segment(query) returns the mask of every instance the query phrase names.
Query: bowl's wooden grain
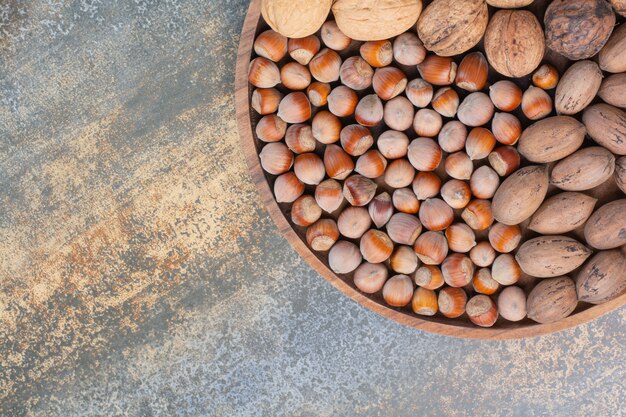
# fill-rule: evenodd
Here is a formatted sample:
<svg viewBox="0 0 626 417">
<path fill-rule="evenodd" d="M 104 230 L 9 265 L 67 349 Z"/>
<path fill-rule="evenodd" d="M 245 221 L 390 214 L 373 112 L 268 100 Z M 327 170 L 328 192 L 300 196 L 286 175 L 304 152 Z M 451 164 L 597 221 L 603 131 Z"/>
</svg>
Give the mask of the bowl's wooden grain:
<svg viewBox="0 0 626 417">
<path fill-rule="evenodd" d="M 351 275 L 339 276 L 329 269 L 325 254 L 317 254 L 308 247 L 304 238 L 305 229 L 292 225 L 288 220 L 288 205 L 281 208 L 274 198 L 270 184 L 272 180 L 261 168 L 258 155 L 260 142 L 253 133 L 253 125 L 259 118 L 250 109 L 250 94 L 252 90 L 247 80 L 248 66 L 252 56 L 253 44 L 256 35 L 261 28 L 262 20 L 260 16 L 260 0 L 252 0 L 246 17 L 241 35 L 237 61 L 235 87 L 237 122 L 242 146 L 251 175 L 264 204 L 278 228 L 295 250 L 329 282 L 347 296 L 364 306 L 386 317 L 415 328 L 449 336 L 480 339 L 510 339 L 532 337 L 552 333 L 587 322 L 626 304 L 626 294 L 604 304 L 594 305 L 580 303 L 576 311 L 570 316 L 556 323 L 546 324 L 539 324 L 527 319 L 515 323 L 500 319 L 493 328 L 478 328 L 469 321 L 466 316 L 456 319 L 448 319 L 440 316 L 430 317 L 417 316 L 408 310 L 391 308 L 385 305 L 379 294 L 370 296 L 362 293 L 354 287 Z M 558 62 L 561 71 L 565 64 Z"/>
</svg>

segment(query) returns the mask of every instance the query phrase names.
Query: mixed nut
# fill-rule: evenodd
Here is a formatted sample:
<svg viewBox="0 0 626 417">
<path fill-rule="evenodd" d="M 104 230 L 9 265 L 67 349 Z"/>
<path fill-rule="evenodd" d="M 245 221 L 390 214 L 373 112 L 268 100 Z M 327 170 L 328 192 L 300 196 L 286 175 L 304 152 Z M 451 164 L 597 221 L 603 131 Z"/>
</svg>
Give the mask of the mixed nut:
<svg viewBox="0 0 626 417">
<path fill-rule="evenodd" d="M 249 71 L 251 106 L 259 118 L 254 130 L 261 145 L 259 160 L 273 186 L 276 201 L 284 206 L 297 230 L 302 230 L 309 246 L 323 257 L 336 274 L 350 274 L 356 288 L 365 294 L 379 294 L 388 306 L 411 309 L 415 314 L 456 318 L 465 314 L 477 326 L 490 327 L 499 317 L 514 322 L 529 318 L 540 323 L 552 323 L 570 315 L 581 302 L 599 304 L 626 293 L 626 131 L 626 23 L 617 25 L 625 11 L 624 2 L 599 0 L 555 0 L 546 8 L 542 26 L 536 14 L 521 7 L 532 6 L 533 0 L 435 0 L 424 6 L 420 0 L 324 0 L 263 0 L 262 15 L 271 28 L 257 35 Z M 547 50 L 573 61 L 562 74 L 546 58 Z M 597 190 L 612 190 L 599 207 Z"/>
</svg>

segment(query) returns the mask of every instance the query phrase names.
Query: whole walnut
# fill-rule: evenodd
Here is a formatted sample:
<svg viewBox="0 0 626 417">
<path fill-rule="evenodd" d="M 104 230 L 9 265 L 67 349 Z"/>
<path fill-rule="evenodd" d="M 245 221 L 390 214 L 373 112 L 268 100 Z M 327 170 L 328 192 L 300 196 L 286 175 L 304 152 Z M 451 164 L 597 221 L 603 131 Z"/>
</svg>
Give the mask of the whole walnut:
<svg viewBox="0 0 626 417">
<path fill-rule="evenodd" d="M 318 0 L 314 1 L 306 0 L 263 0 L 261 6 L 261 12 L 264 19 L 273 30 L 289 38 L 302 38 L 313 34 L 319 30 L 327 18 L 331 8 L 332 0 Z"/>
<path fill-rule="evenodd" d="M 588 58 L 596 55 L 608 40 L 616 21 L 615 15 L 609 3 L 604 0 L 554 0 L 547 9 L 544 18 L 547 47 L 572 60 L 579 60 Z"/>
<path fill-rule="evenodd" d="M 499 10 L 493 16 L 490 21 L 485 34 L 484 43 L 487 59 L 494 69 L 503 75 L 516 78 L 528 75 L 540 64 L 545 52 L 545 43 L 542 29 L 535 15 L 525 10 Z"/>
<path fill-rule="evenodd" d="M 488 23 L 488 8 L 485 0 L 434 0 L 423 12 L 418 23 L 418 35 L 427 49 L 441 56 L 453 56 L 464 52 L 475 46 L 482 38 Z"/>
<path fill-rule="evenodd" d="M 347 36 L 358 41 L 370 41 L 387 39 L 405 32 L 414 26 L 422 11 L 422 0 L 336 0 L 331 7 L 338 27 Z"/>
<path fill-rule="evenodd" d="M 626 0 L 610 0 L 611 5 L 612 5 L 615 10 L 615 12 L 622 16 L 626 16 Z"/>
</svg>

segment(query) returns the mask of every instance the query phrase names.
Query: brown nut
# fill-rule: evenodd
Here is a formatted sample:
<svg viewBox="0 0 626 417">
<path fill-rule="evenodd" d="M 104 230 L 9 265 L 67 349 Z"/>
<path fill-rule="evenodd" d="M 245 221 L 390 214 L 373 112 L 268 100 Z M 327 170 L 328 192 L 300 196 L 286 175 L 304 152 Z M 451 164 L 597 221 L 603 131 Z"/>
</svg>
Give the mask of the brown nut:
<svg viewBox="0 0 626 417">
<path fill-rule="evenodd" d="M 352 159 L 340 146 L 331 144 L 326 146 L 323 159 L 326 172 L 330 178 L 342 180 L 348 177 L 354 169 L 355 165 Z"/>
<path fill-rule="evenodd" d="M 442 315 L 449 318 L 456 318 L 465 313 L 465 308 L 467 301 L 467 295 L 462 288 L 446 287 L 439 292 L 438 299 L 438 307 Z"/>
<path fill-rule="evenodd" d="M 502 80 L 495 83 L 489 87 L 489 95 L 495 107 L 502 111 L 510 112 L 517 108 L 521 103 L 523 94 L 521 89 L 516 84 L 509 80 Z"/>
<path fill-rule="evenodd" d="M 422 62 L 426 55 L 426 50 L 417 35 L 407 32 L 398 36 L 393 43 L 393 55 L 395 60 L 400 64 L 410 66 L 416 65 Z"/>
<path fill-rule="evenodd" d="M 527 118 L 531 120 L 539 120 L 549 115 L 552 111 L 552 100 L 548 94 L 543 90 L 534 86 L 530 86 L 524 93 L 522 99 L 522 111 Z"/>
<path fill-rule="evenodd" d="M 321 182 L 315 189 L 315 198 L 318 205 L 327 213 L 332 213 L 340 207 L 344 200 L 341 183 L 333 179 L 328 179 Z"/>
<path fill-rule="evenodd" d="M 501 176 L 507 176 L 519 168 L 521 160 L 518 151 L 513 146 L 502 146 L 495 149 L 490 154 L 488 158 L 491 167 Z"/>
<path fill-rule="evenodd" d="M 494 325 L 498 317 L 497 307 L 494 301 L 486 295 L 481 294 L 473 297 L 467 302 L 466 309 L 467 314 L 472 322 L 473 323 L 481 327 L 490 327 Z"/>
<path fill-rule="evenodd" d="M 474 230 L 484 230 L 490 227 L 494 220 L 491 203 L 489 200 L 476 199 L 469 202 L 463 211 L 461 216 L 466 223 Z"/>
<path fill-rule="evenodd" d="M 603 0 L 571 0 L 566 2 L 562 1 L 553 1 L 546 10 L 544 20 L 547 46 L 552 50 L 572 60 L 579 60 L 589 58 L 597 54 L 609 38 L 615 24 L 615 15 L 609 4 Z M 586 30 L 580 30 L 582 24 Z"/>
<path fill-rule="evenodd" d="M 386 227 L 389 237 L 396 243 L 402 245 L 413 245 L 420 234 L 422 230 L 422 226 L 418 219 L 414 216 L 406 213 L 396 213 L 388 220 Z"/>
<path fill-rule="evenodd" d="M 397 96 L 404 91 L 407 85 L 407 79 L 404 73 L 400 70 L 394 67 L 387 67 L 383 68 L 378 68 L 374 73 L 372 84 L 375 92 L 380 98 L 387 101 Z"/>
<path fill-rule="evenodd" d="M 609 251 L 602 251 L 598 253 L 585 264 L 576 277 L 576 282 L 578 297 L 580 301 L 596 304 L 600 304 L 616 298 L 626 292 L 626 274 L 623 273 L 626 269 L 626 255 L 618 250 L 611 250 Z"/>
<path fill-rule="evenodd" d="M 556 116 L 544 119 L 531 125 L 524 130 L 518 142 L 517 149 L 525 158 L 532 162 L 543 163 L 557 161 L 571 154 L 579 148 L 583 143 L 586 131 L 585 126 L 570 116 Z"/>
<path fill-rule="evenodd" d="M 494 107 L 492 102 L 488 96 L 481 92 L 475 92 L 468 95 L 461 103 L 458 109 L 457 114 L 458 119 L 465 125 L 474 127 L 481 126 L 489 122 L 493 116 L 494 112 Z"/>
<path fill-rule="evenodd" d="M 487 4 L 481 0 L 435 0 L 424 10 L 418 22 L 418 34 L 427 49 L 434 52 L 440 56 L 451 56 L 460 54 L 474 47 L 483 37 L 489 18 Z"/>
<path fill-rule="evenodd" d="M 568 191 L 582 191 L 591 189 L 603 183 L 613 176 L 615 165 L 615 158 L 611 152 L 604 148 L 599 146 L 594 146 L 579 150 L 557 163 L 552 169 L 550 176 L 550 182 L 559 188 Z"/>
<path fill-rule="evenodd" d="M 449 153 L 456 152 L 464 149 L 468 133 L 466 126 L 457 120 L 452 120 L 443 125 L 438 135 L 438 142 L 442 150 Z"/>
<path fill-rule="evenodd" d="M 394 212 L 394 210 L 392 202 L 391 197 L 387 192 L 383 192 L 377 196 L 370 202 L 368 207 L 368 211 L 372 220 L 377 228 L 381 228 L 386 225 L 392 216 Z M 394 240 L 392 234 L 388 231 L 388 232 L 393 241 Z M 421 223 L 420 225 L 420 232 L 421 230 Z"/>
<path fill-rule="evenodd" d="M 382 294 L 384 299 L 387 304 L 393 307 L 403 307 L 409 304 L 413 296 L 413 284 L 411 278 L 406 275 L 399 274 L 401 275 L 396 275 L 390 278 L 384 285 Z"/>
<path fill-rule="evenodd" d="M 431 198 L 424 201 L 421 205 L 419 211 L 419 218 L 423 226 L 430 231 L 440 231 L 445 229 L 453 222 L 454 216 L 452 208 L 442 200 L 437 198 Z"/>
<path fill-rule="evenodd" d="M 448 256 L 443 262 L 441 268 L 445 283 L 452 287 L 463 287 L 471 282 L 474 274 L 474 265 L 466 255 L 456 253 Z"/>
<path fill-rule="evenodd" d="M 377 186 L 373 181 L 360 175 L 352 175 L 345 180 L 343 190 L 344 196 L 352 206 L 365 206 L 372 200 L 376 192 Z"/>
<path fill-rule="evenodd" d="M 438 302 L 437 295 L 435 291 L 426 289 L 422 287 L 418 287 L 415 291 L 412 300 L 411 305 L 412 311 L 416 314 L 420 315 L 431 316 L 435 315 L 438 309 Z"/>
<path fill-rule="evenodd" d="M 291 219 L 294 224 L 301 226 L 309 226 L 318 221 L 322 213 L 321 209 L 317 204 L 313 197 L 308 195 L 303 195 L 294 202 L 291 208 Z"/>
<path fill-rule="evenodd" d="M 291 203 L 303 194 L 305 187 L 303 183 L 299 180 L 293 172 L 288 172 L 277 177 L 274 186 L 274 193 L 277 203 Z"/>
<path fill-rule="evenodd" d="M 344 85 L 341 85 L 333 89 L 328 96 L 328 110 L 337 117 L 346 117 L 354 115 L 359 98 L 354 91 Z"/>
<path fill-rule="evenodd" d="M 437 265 L 441 264 L 448 254 L 448 248 L 447 241 L 443 233 L 439 232 L 426 231 L 418 237 L 414 245 L 414 250 L 421 261 L 427 265 Z"/>
<path fill-rule="evenodd" d="M 588 106 L 598 93 L 602 82 L 603 76 L 602 72 L 599 67 L 595 62 L 588 60 L 576 62 L 564 73 L 556 89 L 555 104 L 557 113 L 571 115 L 578 113 Z"/>
<path fill-rule="evenodd" d="M 332 0 L 322 0 L 313 2 L 306 0 L 263 0 L 261 3 L 261 13 L 264 19 L 273 30 L 289 38 L 302 38 L 313 34 L 318 31 L 328 16 L 332 4 Z"/>
<path fill-rule="evenodd" d="M 555 88 L 559 81 L 559 74 L 557 69 L 553 66 L 549 64 L 543 64 L 533 73 L 532 80 L 533 84 L 537 87 L 541 88 L 545 90 L 549 90 Z"/>
<path fill-rule="evenodd" d="M 623 52 L 626 47 L 626 27 L 623 23 L 615 29 L 612 35 L 607 42 L 598 55 L 598 60 L 601 69 L 608 72 L 615 73 L 626 72 L 626 59 Z"/>
<path fill-rule="evenodd" d="M 374 73 L 374 71 L 370 65 L 362 58 L 358 56 L 353 56 L 344 61 L 340 68 L 340 77 L 342 84 L 343 84 L 352 89 L 357 91 L 366 89 L 371 86 Z"/>
<path fill-rule="evenodd" d="M 301 90 L 306 88 L 309 86 L 311 79 L 310 74 L 306 68 L 306 67 L 294 62 L 292 62 L 285 65 L 281 70 L 281 79 L 284 86 L 292 90 Z M 382 104 L 381 106 L 381 114 L 382 112 Z"/>
<path fill-rule="evenodd" d="M 306 235 L 306 239 L 309 246 L 316 251 L 326 251 L 330 249 L 339 238 L 339 232 L 335 221 L 331 219 L 321 219 L 316 222 L 307 228 Z"/>
<path fill-rule="evenodd" d="M 311 126 L 303 124 L 293 124 L 287 130 L 285 136 L 285 143 L 293 152 L 298 154 L 302 153 L 313 152 L 316 147 L 316 142 Z"/>
<path fill-rule="evenodd" d="M 289 55 L 298 63 L 302 65 L 308 65 L 313 57 L 320 51 L 320 41 L 318 37 L 314 35 L 311 35 L 303 38 L 295 38 L 289 39 L 288 48 Z"/>
<path fill-rule="evenodd" d="M 584 233 L 586 242 L 595 248 L 600 250 L 616 248 L 626 244 L 626 200 L 625 198 L 613 201 L 602 206 L 595 212 L 590 217 L 585 226 Z"/>
<path fill-rule="evenodd" d="M 355 269 L 353 278 L 355 286 L 361 291 L 368 294 L 373 294 L 381 290 L 388 276 L 388 268 L 383 264 L 372 264 L 364 261 L 356 270 Z"/>
<path fill-rule="evenodd" d="M 364 233 L 368 231 L 371 225 L 371 220 L 369 216 L 368 210 L 362 207 L 346 207 L 338 217 L 337 222 L 338 229 L 342 236 L 352 239 L 358 239 L 362 237 Z"/>
<path fill-rule="evenodd" d="M 423 80 L 433 85 L 443 86 L 452 84 L 456 77 L 457 69 L 457 65 L 451 58 L 434 55 L 428 55 L 422 63 L 418 64 L 418 70 Z"/>
<path fill-rule="evenodd" d="M 273 114 L 262 117 L 255 128 L 255 132 L 259 140 L 266 142 L 278 142 L 285 136 L 287 125 L 281 118 Z"/>
<path fill-rule="evenodd" d="M 527 304 L 527 316 L 534 321 L 541 323 L 552 323 L 560 320 L 570 315 L 575 309 L 578 303 L 575 284 L 569 277 L 564 276 L 541 280 L 528 295 Z"/>
<path fill-rule="evenodd" d="M 544 34 L 540 24 L 534 14 L 526 10 L 499 10 L 491 17 L 485 33 L 484 44 L 487 58 L 492 67 L 501 74 L 513 78 L 523 77 L 535 70 L 543 58 L 545 50 Z"/>
<path fill-rule="evenodd" d="M 461 62 L 458 68 L 455 82 L 458 87 L 470 92 L 474 92 L 482 90 L 486 84 L 488 75 L 488 64 L 484 55 L 480 52 L 474 52 L 465 56 Z"/>
<path fill-rule="evenodd" d="M 527 316 L 526 296 L 525 292 L 520 288 L 515 286 L 511 286 L 504 289 L 499 295 L 497 304 L 500 315 L 506 320 L 515 322 L 523 320 Z"/>
<path fill-rule="evenodd" d="M 348 48 L 352 42 L 352 39 L 345 35 L 339 28 L 335 21 L 327 21 L 322 25 L 321 32 L 321 37 L 324 44 L 329 48 L 338 51 L 340 51 Z"/>
<path fill-rule="evenodd" d="M 279 61 L 287 54 L 288 42 L 286 37 L 273 30 L 267 30 L 258 35 L 254 42 L 253 46 L 255 53 L 261 57 L 263 57 L 275 62 Z"/>
<path fill-rule="evenodd" d="M 363 41 L 388 39 L 405 32 L 415 25 L 422 11 L 422 0 L 335 0 L 332 8 L 337 24 L 343 33 L 353 39 Z"/>
<path fill-rule="evenodd" d="M 416 196 L 419 200 L 423 200 L 437 196 L 439 194 L 441 187 L 441 179 L 435 173 L 431 172 L 418 172 L 413 181 L 412 186 L 414 192 Z"/>
<path fill-rule="evenodd" d="M 583 225 L 591 215 L 595 206 L 597 199 L 578 192 L 563 192 L 547 199 L 533 215 L 528 226 L 529 229 L 545 235 L 552 234 L 560 234 L 569 232 Z"/>
<path fill-rule="evenodd" d="M 353 243 L 346 241 L 337 241 L 330 250 L 328 256 L 329 267 L 336 273 L 341 274 L 346 274 L 352 272 L 361 264 L 362 256 L 358 247 Z"/>
<path fill-rule="evenodd" d="M 408 158 L 412 165 L 419 171 L 434 171 L 439 165 L 442 159 L 443 155 L 442 151 L 438 144 L 433 140 L 429 138 L 417 138 L 411 142 L 408 148 Z"/>
<path fill-rule="evenodd" d="M 569 273 L 583 264 L 587 258 L 591 255 L 592 251 L 574 239 L 566 236 L 541 236 L 525 242 L 521 245 L 515 257 L 521 268 L 524 272 L 532 276 L 541 278 L 548 277 L 553 277 Z"/>
<path fill-rule="evenodd" d="M 361 237 L 360 244 L 360 249 L 363 257 L 367 262 L 374 263 L 379 263 L 383 262 L 389 258 L 393 251 L 394 245 L 388 235 L 382 231 L 373 229 L 368 231 Z"/>
<path fill-rule="evenodd" d="M 388 40 L 380 40 L 378 41 L 369 41 L 362 44 L 360 50 L 361 57 L 370 65 L 376 68 L 380 68 L 388 66 L 393 60 L 393 51 L 391 42 Z"/>
<path fill-rule="evenodd" d="M 417 269 L 415 276 L 415 282 L 417 286 L 427 289 L 432 290 L 438 289 L 444 285 L 444 280 L 441 271 L 438 266 L 432 265 L 425 265 Z"/>
<path fill-rule="evenodd" d="M 430 109 L 420 109 L 415 114 L 413 125 L 414 130 L 418 136 L 431 137 L 435 137 L 441 130 L 443 121 L 440 114 Z"/>
<path fill-rule="evenodd" d="M 539 207 L 543 201 L 547 193 L 549 184 L 548 171 L 547 166 L 528 166 L 518 170 L 505 179 L 504 181 L 496 192 L 492 201 L 493 215 L 498 222 L 510 225 L 518 224 L 529 218 Z"/>
<path fill-rule="evenodd" d="M 626 137 L 626 112 L 604 103 L 600 103 L 591 106 L 585 109 L 582 119 L 589 135 L 597 143 L 617 155 L 626 155 L 626 140 L 623 139 Z"/>
</svg>

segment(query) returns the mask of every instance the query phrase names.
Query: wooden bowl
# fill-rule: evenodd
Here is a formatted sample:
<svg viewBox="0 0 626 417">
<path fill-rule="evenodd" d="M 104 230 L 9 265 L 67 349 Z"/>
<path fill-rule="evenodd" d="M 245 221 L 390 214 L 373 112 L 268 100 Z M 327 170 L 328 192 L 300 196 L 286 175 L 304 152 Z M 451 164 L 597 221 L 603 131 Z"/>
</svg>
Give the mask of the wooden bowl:
<svg viewBox="0 0 626 417">
<path fill-rule="evenodd" d="M 260 16 L 260 0 L 252 0 L 245 21 L 241 35 L 237 61 L 235 86 L 236 92 L 236 114 L 241 143 L 252 178 L 255 183 L 264 204 L 282 234 L 299 254 L 318 272 L 335 287 L 353 300 L 375 312 L 405 325 L 435 333 L 463 338 L 486 339 L 510 339 L 532 337 L 552 333 L 587 322 L 626 304 L 626 294 L 606 303 L 599 305 L 580 303 L 573 314 L 557 323 L 539 324 L 527 318 L 519 322 L 509 322 L 500 318 L 492 328 L 480 328 L 471 323 L 466 315 L 456 319 L 449 319 L 439 315 L 428 317 L 415 315 L 408 309 L 398 309 L 387 306 L 379 293 L 372 295 L 365 294 L 356 289 L 352 281 L 352 274 L 344 275 L 337 275 L 329 268 L 326 253 L 315 253 L 307 246 L 305 238 L 305 228 L 295 225 L 288 220 L 290 205 L 276 203 L 272 190 L 273 178 L 264 172 L 261 167 L 258 154 L 263 143 L 256 138 L 253 128 L 260 118 L 250 107 L 250 96 L 252 91 L 247 78 L 249 64 L 252 58 L 254 40 L 257 34 L 269 28 Z M 562 72 L 569 62 L 558 55 L 547 55 L 546 60 L 554 64 Z M 536 1 L 533 7 L 538 15 L 543 13 L 547 5 L 547 1 Z M 523 85 L 528 84 L 528 77 L 518 80 Z"/>
</svg>

